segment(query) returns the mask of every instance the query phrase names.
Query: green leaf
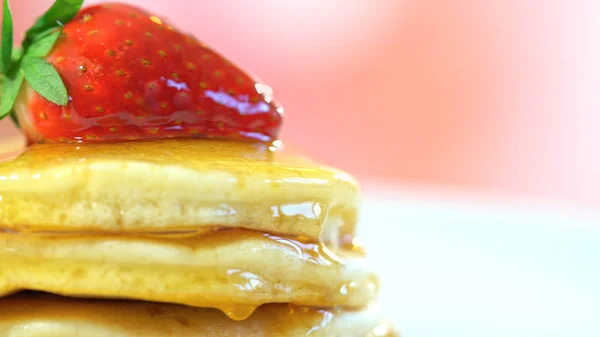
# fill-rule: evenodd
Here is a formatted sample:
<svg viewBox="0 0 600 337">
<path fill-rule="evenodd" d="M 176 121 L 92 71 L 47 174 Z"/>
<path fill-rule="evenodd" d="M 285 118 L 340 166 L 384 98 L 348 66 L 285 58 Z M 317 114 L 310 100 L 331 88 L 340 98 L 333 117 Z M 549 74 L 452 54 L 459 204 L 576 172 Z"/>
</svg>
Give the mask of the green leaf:
<svg viewBox="0 0 600 337">
<path fill-rule="evenodd" d="M 23 43 L 24 48 L 27 48 L 37 35 L 46 31 L 49 29 L 62 26 L 74 18 L 79 11 L 83 3 L 83 0 L 56 0 L 52 6 L 37 20 L 33 27 L 29 29 L 26 33 L 25 39 Z"/>
<path fill-rule="evenodd" d="M 26 52 L 26 56 L 31 56 L 44 57 L 48 55 L 59 37 L 61 33 L 61 30 L 53 30 L 53 32 L 46 34 L 35 40 L 27 50 Z"/>
<path fill-rule="evenodd" d="M 23 82 L 24 75 L 22 71 L 18 71 L 14 79 L 4 78 L 2 85 L 2 90 L 0 106 L 0 119 L 4 118 L 8 114 L 12 111 L 13 107 L 18 95 Z"/>
<path fill-rule="evenodd" d="M 22 48 L 18 47 L 14 48 L 13 48 L 12 52 L 12 56 L 11 58 L 13 62 L 18 62 L 22 56 L 22 52 L 23 52 Z"/>
<path fill-rule="evenodd" d="M 40 58 L 27 56 L 22 59 L 22 68 L 24 72 L 25 78 L 31 87 L 43 97 L 53 103 L 64 106 L 68 101 L 68 96 L 66 88 L 60 76 L 53 65 Z"/>
<path fill-rule="evenodd" d="M 13 24 L 12 17 L 9 5 L 8 0 L 3 0 L 3 7 L 2 30 L 1 57 L 0 60 L 0 72 L 6 74 L 9 68 L 12 53 L 13 41 Z"/>
</svg>

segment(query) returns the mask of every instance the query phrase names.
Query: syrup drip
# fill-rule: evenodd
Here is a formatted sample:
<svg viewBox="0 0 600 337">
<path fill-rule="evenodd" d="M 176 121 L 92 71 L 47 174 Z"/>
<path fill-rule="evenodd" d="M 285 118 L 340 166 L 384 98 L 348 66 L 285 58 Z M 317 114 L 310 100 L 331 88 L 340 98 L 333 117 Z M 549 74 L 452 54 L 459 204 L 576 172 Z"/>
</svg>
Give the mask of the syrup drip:
<svg viewBox="0 0 600 337">
<path fill-rule="evenodd" d="M 228 316 L 231 319 L 237 321 L 241 321 L 246 319 L 251 316 L 254 312 L 259 306 L 244 305 L 238 304 L 219 304 L 211 307 L 218 309 Z"/>
</svg>

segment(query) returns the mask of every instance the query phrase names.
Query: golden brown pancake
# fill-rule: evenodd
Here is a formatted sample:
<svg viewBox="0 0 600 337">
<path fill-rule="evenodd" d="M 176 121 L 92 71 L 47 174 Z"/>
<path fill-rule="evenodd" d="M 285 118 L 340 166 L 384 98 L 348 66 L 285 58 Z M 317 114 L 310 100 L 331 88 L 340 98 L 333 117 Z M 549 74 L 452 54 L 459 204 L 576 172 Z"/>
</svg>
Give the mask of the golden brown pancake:
<svg viewBox="0 0 600 337">
<path fill-rule="evenodd" d="M 351 312 L 323 309 L 306 309 L 285 305 L 266 305 L 258 309 L 248 320 L 234 322 L 218 311 L 213 309 L 187 307 L 176 305 L 129 301 L 85 300 L 72 299 L 44 294 L 28 293 L 15 295 L 0 300 L 0 336 L 21 337 L 167 337 L 175 336 L 180 337 L 261 337 L 265 336 L 274 337 L 321 336 L 326 337 L 372 337 L 393 336 L 389 324 L 383 322 L 375 305 L 360 311 Z"/>
<path fill-rule="evenodd" d="M 354 180 L 343 172 L 319 165 L 303 157 L 262 144 L 203 140 L 164 140 L 158 141 L 93 144 L 36 144 L 14 160 L 0 164 L 0 227 L 24 231 L 99 231 L 106 232 L 173 231 L 194 229 L 207 231 L 216 226 L 239 227 L 262 231 L 300 235 L 315 239 L 324 234 L 326 240 L 338 238 L 340 233 L 352 233 L 355 225 L 358 197 L 358 189 Z"/>
<path fill-rule="evenodd" d="M 23 289 L 38 290 L 79 297 L 127 298 L 151 301 L 179 303 L 192 306 L 220 308 L 234 319 L 245 319 L 257 306 L 267 303 L 292 303 L 303 306 L 360 308 L 375 298 L 377 290 L 377 277 L 362 267 L 362 257 L 342 251 L 335 253 L 320 244 L 315 244 L 249 230 L 235 229 L 186 238 L 168 239 L 117 235 L 111 236 L 51 236 L 23 235 L 16 233 L 0 233 L 0 295 Z"/>
</svg>

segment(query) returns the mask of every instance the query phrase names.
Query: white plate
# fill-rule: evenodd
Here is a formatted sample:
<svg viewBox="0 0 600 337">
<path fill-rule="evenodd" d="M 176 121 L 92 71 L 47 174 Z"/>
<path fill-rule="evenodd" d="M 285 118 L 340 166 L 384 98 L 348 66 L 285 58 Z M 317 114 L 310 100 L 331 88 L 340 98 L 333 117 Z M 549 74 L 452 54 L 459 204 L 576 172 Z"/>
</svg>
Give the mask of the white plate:
<svg viewBox="0 0 600 337">
<path fill-rule="evenodd" d="M 365 200 L 359 232 L 367 248 L 372 266 L 380 273 L 382 284 L 381 299 L 383 307 L 405 337 L 440 336 L 480 337 L 503 336 L 551 337 L 556 336 L 583 337 L 600 336 L 600 215 L 590 211 L 557 206 L 534 205 L 522 202 L 507 202 L 454 195 L 437 196 L 433 193 L 391 193 L 381 190 L 371 190 Z"/>
</svg>

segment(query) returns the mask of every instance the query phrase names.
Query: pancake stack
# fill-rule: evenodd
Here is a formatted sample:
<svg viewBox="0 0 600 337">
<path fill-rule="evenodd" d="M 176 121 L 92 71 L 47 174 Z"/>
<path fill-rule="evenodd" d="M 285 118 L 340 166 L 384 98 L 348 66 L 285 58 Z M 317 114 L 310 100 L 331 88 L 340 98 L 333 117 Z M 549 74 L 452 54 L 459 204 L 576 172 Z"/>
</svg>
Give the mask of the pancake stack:
<svg viewBox="0 0 600 337">
<path fill-rule="evenodd" d="M 131 336 L 282 336 L 331 336 L 354 337 L 395 336 L 390 327 L 380 316 L 375 302 L 378 285 L 376 276 L 365 267 L 364 254 L 355 237 L 359 192 L 356 182 L 344 172 L 317 164 L 293 151 L 283 150 L 278 141 L 272 144 L 207 140 L 165 140 L 114 143 L 36 144 L 18 157 L 0 165 L 0 297 L 0 336 L 22 337 Z"/>
</svg>

